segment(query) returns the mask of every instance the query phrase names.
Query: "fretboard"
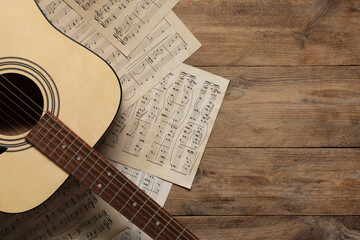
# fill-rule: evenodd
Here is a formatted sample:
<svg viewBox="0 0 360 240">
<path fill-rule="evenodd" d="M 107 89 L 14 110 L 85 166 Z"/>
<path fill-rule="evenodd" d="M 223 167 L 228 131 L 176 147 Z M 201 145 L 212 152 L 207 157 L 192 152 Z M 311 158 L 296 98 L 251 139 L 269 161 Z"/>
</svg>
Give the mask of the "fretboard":
<svg viewBox="0 0 360 240">
<path fill-rule="evenodd" d="M 114 166 L 97 152 L 56 117 L 50 113 L 46 113 L 30 132 L 26 139 L 45 155 L 68 173 L 72 175 L 100 197 L 103 199 L 153 239 L 164 240 L 192 240 L 198 238 L 180 223 L 158 204 L 132 182 Z"/>
</svg>

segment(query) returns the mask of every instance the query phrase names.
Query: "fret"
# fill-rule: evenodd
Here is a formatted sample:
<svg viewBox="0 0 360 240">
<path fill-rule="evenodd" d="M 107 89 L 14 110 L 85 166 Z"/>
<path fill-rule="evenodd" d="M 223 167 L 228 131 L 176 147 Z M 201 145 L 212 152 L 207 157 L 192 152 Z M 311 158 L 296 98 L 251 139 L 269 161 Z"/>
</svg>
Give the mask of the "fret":
<svg viewBox="0 0 360 240">
<path fill-rule="evenodd" d="M 53 115 L 46 113 L 35 126 L 26 137 L 26 139 L 67 172 L 74 175 L 76 179 L 80 181 L 97 194 L 151 237 L 158 240 L 179 240 L 184 239 L 189 240 L 198 239 L 144 192 L 133 183 L 123 174 L 98 153 Z"/>
<path fill-rule="evenodd" d="M 176 239 L 177 240 L 181 237 L 184 232 L 185 232 L 186 228 L 183 228 L 182 232 L 180 234 Z"/>
<path fill-rule="evenodd" d="M 43 128 L 43 131 L 39 132 L 38 137 L 39 140 L 38 141 L 35 146 L 36 147 L 40 149 L 41 147 L 43 152 L 47 152 L 46 153 L 47 156 L 52 150 L 52 146 L 53 148 L 54 144 L 52 140 L 54 140 L 53 134 L 55 133 L 59 133 L 59 131 L 55 130 L 56 125 L 57 121 L 56 120 L 52 120 L 50 121 L 46 121 L 48 125 Z M 54 131 L 51 131 L 51 129 L 54 129 Z M 47 147 L 51 146 L 51 148 L 49 148 Z"/>
<path fill-rule="evenodd" d="M 173 219 L 173 217 L 171 217 L 171 218 L 167 223 L 165 226 L 156 237 L 156 238 L 153 239 L 155 240 L 159 239 L 158 238 L 166 228 Z M 157 223 L 159 223 L 158 221 Z"/>
<path fill-rule="evenodd" d="M 97 160 L 93 163 L 93 164 L 83 176 L 80 181 L 81 183 L 84 179 L 93 168 L 98 162 L 101 158 L 101 156 L 98 156 Z M 84 158 L 83 162 L 86 160 L 93 151 L 93 148 L 88 155 Z"/>
<path fill-rule="evenodd" d="M 61 166 L 64 170 L 73 175 L 80 181 L 87 186 L 92 183 L 92 175 L 90 169 L 91 165 L 96 159 L 92 159 L 92 154 L 89 154 L 90 150 L 84 142 L 79 138 L 70 135 L 70 136 L 67 140 L 67 144 L 70 145 L 74 139 L 72 150 L 68 152 L 70 154 L 66 154 L 63 159 L 64 161 L 54 162 Z M 59 147 L 59 151 L 62 153 L 67 150 Z M 55 158 L 55 153 L 54 156 Z"/>
<path fill-rule="evenodd" d="M 153 218 L 155 213 L 161 207 L 155 201 L 150 198 L 139 188 L 136 194 L 128 196 L 127 198 L 130 198 L 135 201 L 127 202 L 124 209 L 120 209 L 120 213 L 129 219 L 132 219 L 132 222 L 140 229 L 144 229 L 146 233 L 153 238 L 157 235 L 161 228 L 153 222 L 149 221 L 149 219 Z M 144 205 L 141 210 L 138 209 L 142 206 L 140 205 Z M 146 224 L 148 227 L 145 228 Z M 146 202 L 145 206 L 144 202 Z"/>
<path fill-rule="evenodd" d="M 74 168 L 76 169 L 70 174 L 74 175 L 74 174 L 79 168 L 86 159 L 91 153 L 93 150 L 92 148 L 91 150 L 87 155 L 77 167 L 78 168 Z M 84 142 L 83 146 L 86 145 Z M 80 148 L 78 152 L 79 152 L 81 148 Z M 80 158 L 79 156 L 78 158 Z"/>
<path fill-rule="evenodd" d="M 35 144 L 36 148 L 38 145 L 39 144 L 43 141 L 45 137 L 49 134 L 51 130 L 55 127 L 56 123 L 56 121 L 51 128 L 50 127 L 49 131 L 46 132 L 44 136 L 43 134 L 43 136 L 37 144 L 36 146 Z M 51 142 L 52 141 L 48 142 L 48 143 L 44 148 L 43 150 L 45 150 L 47 147 Z"/>
<path fill-rule="evenodd" d="M 139 189 L 137 188 L 136 190 L 132 195 L 126 202 L 123 206 L 119 211 L 121 213 L 125 206 L 130 202 L 133 197 L 137 192 Z M 134 207 L 136 207 L 136 202 L 135 205 Z"/>
<path fill-rule="evenodd" d="M 111 180 L 110 179 L 108 183 L 99 194 L 100 197 L 101 195 L 105 190 L 106 189 L 107 189 L 109 185 L 115 178 L 118 174 L 118 172 L 116 172 L 115 175 L 114 174 Z M 110 177 L 109 174 L 108 176 Z"/>
<path fill-rule="evenodd" d="M 56 162 L 57 163 L 66 153 L 70 148 L 71 150 L 72 145 L 77 141 L 78 137 L 77 135 L 74 141 L 72 141 L 72 142 L 66 150 L 67 151 L 63 151 L 65 152 L 60 156 Z M 65 166 L 62 168 L 66 169 L 66 168 L 71 162 L 71 160 L 69 160 Z"/>
<path fill-rule="evenodd" d="M 197 238 L 196 238 L 194 234 L 187 229 L 186 230 L 182 235 L 185 239 L 199 239 Z"/>
<path fill-rule="evenodd" d="M 42 124 L 38 130 L 29 141 L 30 142 L 32 142 L 38 133 L 41 132 L 41 131 L 45 126 L 47 122 L 51 119 L 50 115 L 49 117 L 45 122 L 43 125 Z M 48 115 L 46 114 L 45 114 L 44 117 Z"/>
<path fill-rule="evenodd" d="M 126 181 L 118 191 L 108 203 L 111 205 L 111 204 L 116 197 L 121 191 L 127 183 L 128 183 L 129 179 L 126 179 Z"/>
<path fill-rule="evenodd" d="M 82 143 L 81 147 L 79 148 L 78 149 L 76 152 L 69 161 L 69 162 L 73 162 L 71 161 L 76 157 L 78 158 L 75 160 L 80 161 L 81 159 L 82 158 L 78 157 L 78 155 L 80 151 L 84 146 L 86 143 L 84 143 L 86 142 Z"/>
<path fill-rule="evenodd" d="M 156 212 L 150 219 L 147 223 L 141 230 L 144 231 L 149 224 L 158 213 L 161 209 L 160 205 L 158 209 Z"/>
<path fill-rule="evenodd" d="M 105 171 L 109 166 L 106 166 L 100 174 L 91 185 L 89 188 L 91 189 L 93 186 L 99 179 L 103 174 Z M 94 166 L 96 164 L 95 162 Z M 100 157 L 101 159 L 101 156 Z"/>
<path fill-rule="evenodd" d="M 43 150 L 44 152 L 45 150 L 56 137 L 61 131 L 62 129 L 61 127 L 60 130 L 59 129 L 56 133 L 46 145 Z M 43 137 L 44 138 L 47 134 L 51 132 L 51 130 L 56 126 L 57 120 L 52 127 L 47 131 Z"/>
<path fill-rule="evenodd" d="M 79 139 L 75 136 L 74 136 L 73 132 L 69 129 L 70 133 L 68 137 L 65 139 L 61 148 L 60 149 L 59 147 L 57 152 L 53 154 L 52 158 L 53 158 L 55 163 L 60 166 L 65 170 L 68 171 L 72 171 L 77 165 L 71 163 L 70 159 L 71 159 L 78 148 L 80 144 L 80 142 L 76 140 Z"/>
<path fill-rule="evenodd" d="M 157 218 L 155 215 L 154 220 L 156 220 L 155 226 L 163 226 L 161 230 L 162 230 L 163 233 L 158 235 L 157 238 L 160 239 L 168 239 L 168 234 L 170 235 L 175 238 L 171 238 L 171 239 L 175 239 L 176 237 L 180 237 L 177 235 L 182 231 L 184 227 L 165 210 L 159 206 L 160 209 L 157 214 Z M 157 239 L 155 237 L 156 235 L 152 238 Z M 192 237 L 189 239 L 193 239 Z M 167 237 L 164 236 L 167 235 Z"/>
<path fill-rule="evenodd" d="M 64 141 L 69 135 L 71 132 L 70 130 L 66 136 L 65 136 L 63 140 L 59 142 L 59 143 L 49 156 L 50 158 L 58 148 Z M 62 127 L 61 130 L 63 127 L 62 125 Z"/>
<path fill-rule="evenodd" d="M 142 208 L 143 210 L 143 208 L 149 200 L 150 198 L 150 196 L 148 196 L 147 199 L 138 210 L 130 220 L 131 223 L 140 211 Z"/>
</svg>

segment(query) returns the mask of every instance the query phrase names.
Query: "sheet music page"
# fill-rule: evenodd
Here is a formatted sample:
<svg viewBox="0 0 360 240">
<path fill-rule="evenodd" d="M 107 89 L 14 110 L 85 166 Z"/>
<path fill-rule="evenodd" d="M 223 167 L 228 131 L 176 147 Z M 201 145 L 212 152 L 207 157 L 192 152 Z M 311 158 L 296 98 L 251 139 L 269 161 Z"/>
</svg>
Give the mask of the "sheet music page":
<svg viewBox="0 0 360 240">
<path fill-rule="evenodd" d="M 77 13 L 85 19 L 98 31 L 107 39 L 119 50 L 128 57 L 135 49 L 150 33 L 178 2 L 180 0 L 65 0 Z"/>
<path fill-rule="evenodd" d="M 19 214 L 8 214 L 0 213 L 0 239 L 5 240 L 29 239 L 34 240 L 46 240 L 95 239 L 111 239 L 116 236 L 125 229 L 126 225 L 120 214 L 104 201 L 82 185 L 74 178 L 69 178 L 56 193 L 40 206 L 30 211 Z"/>
<path fill-rule="evenodd" d="M 126 57 L 118 50 L 86 21 L 66 4 L 61 0 L 36 0 L 47 18 L 61 31 L 68 36 L 96 53 L 112 66 L 121 81 L 123 93 L 122 98 L 122 105 L 123 109 L 127 109 L 132 105 L 159 82 L 164 77 L 195 52 L 201 45 L 176 15 L 171 11 L 140 44 L 130 56 Z"/>
<path fill-rule="evenodd" d="M 165 76 L 194 53 L 201 45 L 198 41 L 189 31 L 176 15 L 171 11 L 167 16 L 133 53 L 134 55 L 130 55 L 131 60 L 120 69 L 115 69 L 120 79 L 123 88 L 122 103 L 123 108 L 126 109 L 132 105 L 148 91 L 158 83 L 160 79 Z"/>
<path fill-rule="evenodd" d="M 98 148 L 98 151 L 108 158 L 126 165 L 152 174 L 166 180 L 190 189 L 195 175 L 226 91 L 229 81 L 223 78 L 184 64 L 182 64 L 164 78 L 129 109 L 121 114 L 112 130 Z"/>
<path fill-rule="evenodd" d="M 129 240 L 146 240 L 150 238 L 144 233 L 99 197 L 83 186 L 74 178 L 70 177 L 63 185 L 51 198 L 35 209 L 25 213 L 17 214 L 8 214 L 0 213 L 0 239 L 5 240 L 25 239 L 42 240 L 98 239 Z M 114 162 L 112 162 L 118 169 L 162 206 L 164 205 L 171 188 L 172 184 L 151 175 Z"/>
</svg>

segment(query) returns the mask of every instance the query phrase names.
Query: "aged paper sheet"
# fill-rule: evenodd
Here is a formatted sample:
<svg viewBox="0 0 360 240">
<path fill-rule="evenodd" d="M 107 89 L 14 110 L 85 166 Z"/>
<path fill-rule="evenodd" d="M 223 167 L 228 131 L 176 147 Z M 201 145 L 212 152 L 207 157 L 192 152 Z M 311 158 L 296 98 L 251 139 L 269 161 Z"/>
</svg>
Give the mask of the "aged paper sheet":
<svg viewBox="0 0 360 240">
<path fill-rule="evenodd" d="M 40 7 L 46 16 L 52 24 L 65 34 L 97 54 L 107 62 L 114 70 L 121 81 L 123 93 L 123 99 L 122 103 L 123 109 L 127 109 L 133 104 L 143 95 L 153 87 L 165 76 L 195 52 L 201 45 L 174 13 L 170 12 L 140 44 L 130 56 L 126 57 L 118 50 L 86 21 L 61 0 L 37 0 Z"/>
<path fill-rule="evenodd" d="M 5 240 L 29 239 L 36 240 L 45 240 L 49 239 L 53 240 L 62 239 L 60 240 L 81 239 L 111 239 L 125 229 L 126 225 L 120 214 L 111 207 L 100 198 L 93 194 L 91 191 L 80 185 L 78 181 L 73 178 L 69 178 L 66 182 L 51 198 L 41 205 L 33 210 L 20 214 L 12 214 L 6 215 L 0 212 L 0 239 Z"/>
<path fill-rule="evenodd" d="M 8 214 L 0 213 L 0 239 L 5 240 L 29 239 L 38 240 L 44 240 L 97 239 L 101 240 L 105 239 L 124 240 L 148 240 L 150 238 L 100 198 L 84 187 L 74 178 L 69 178 L 63 186 L 48 200 L 43 204 L 31 211 L 20 214 Z M 163 206 L 170 191 L 172 184 L 151 175 L 114 162 L 113 163 L 116 167 L 157 202 Z"/>
<path fill-rule="evenodd" d="M 103 155 L 110 159 L 146 172 L 190 189 L 195 175 L 227 88 L 229 81 L 225 79 L 193 67 L 182 64 L 165 77 L 153 88 L 140 99 L 129 109 L 123 111 L 116 124 L 98 149 Z"/>
<path fill-rule="evenodd" d="M 107 39 L 119 50 L 125 55 L 129 56 L 141 42 L 158 24 L 171 10 L 178 2 L 180 0 L 65 0 L 77 13 L 85 19 L 98 31 Z"/>
</svg>

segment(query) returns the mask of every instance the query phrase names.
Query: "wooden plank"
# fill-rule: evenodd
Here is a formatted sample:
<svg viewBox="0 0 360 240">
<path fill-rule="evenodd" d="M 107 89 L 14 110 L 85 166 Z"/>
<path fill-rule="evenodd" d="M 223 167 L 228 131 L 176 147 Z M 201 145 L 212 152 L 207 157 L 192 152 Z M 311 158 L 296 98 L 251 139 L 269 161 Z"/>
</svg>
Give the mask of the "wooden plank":
<svg viewBox="0 0 360 240">
<path fill-rule="evenodd" d="M 181 0 L 174 10 L 203 45 L 203 48 L 194 55 L 186 62 L 194 66 L 265 65 L 360 65 L 360 4 L 358 0 L 341 1 L 319 0 L 315 1 L 309 0 L 288 1 L 268 0 L 261 1 L 245 0 Z"/>
<path fill-rule="evenodd" d="M 187 226 L 191 229 L 203 240 L 221 240 L 225 239 L 238 240 L 252 240 L 257 239 L 262 240 L 266 239 L 283 240 L 291 239 L 304 240 L 327 240 L 350 239 L 360 239 L 360 216 L 353 217 L 343 216 L 336 217 L 330 216 L 279 216 L 245 217 L 209 217 L 180 217 L 179 219 Z"/>
<path fill-rule="evenodd" d="M 204 156 L 191 191 L 175 186 L 173 187 L 165 207 L 171 213 L 177 215 L 320 215 L 360 215 L 360 197 L 359 193 L 360 179 L 360 149 L 349 148 L 345 149 L 267 149 L 216 148 L 207 149 Z"/>
<path fill-rule="evenodd" d="M 207 147 L 356 147 L 360 146 L 360 67 L 342 67 L 338 66 L 320 67 L 227 67 L 203 68 L 203 69 L 227 78 L 231 80 L 230 85 L 208 144 Z"/>
</svg>

